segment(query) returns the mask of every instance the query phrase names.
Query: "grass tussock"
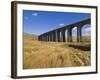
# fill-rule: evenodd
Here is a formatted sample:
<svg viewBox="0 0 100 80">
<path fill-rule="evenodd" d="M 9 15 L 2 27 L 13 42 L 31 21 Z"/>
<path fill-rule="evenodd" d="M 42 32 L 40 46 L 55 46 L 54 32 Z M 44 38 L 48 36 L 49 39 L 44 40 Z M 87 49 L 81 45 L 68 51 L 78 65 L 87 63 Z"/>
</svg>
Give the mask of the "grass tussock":
<svg viewBox="0 0 100 80">
<path fill-rule="evenodd" d="M 89 66 L 91 64 L 90 60 L 91 56 L 90 55 L 90 51 L 84 51 L 68 47 L 66 43 L 51 42 L 47 42 L 37 41 L 29 40 L 25 39 L 24 42 L 24 51 L 23 55 L 24 53 L 23 64 L 24 62 L 23 67 L 25 69 L 40 68 L 51 68 L 62 67 L 66 67 L 81 66 Z"/>
</svg>

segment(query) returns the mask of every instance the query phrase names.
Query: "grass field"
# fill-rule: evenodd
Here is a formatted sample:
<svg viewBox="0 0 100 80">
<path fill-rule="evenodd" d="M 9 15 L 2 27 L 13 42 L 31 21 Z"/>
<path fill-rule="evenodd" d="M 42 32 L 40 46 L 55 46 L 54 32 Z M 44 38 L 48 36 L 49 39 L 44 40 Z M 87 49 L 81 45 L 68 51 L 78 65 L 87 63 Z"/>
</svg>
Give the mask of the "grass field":
<svg viewBox="0 0 100 80">
<path fill-rule="evenodd" d="M 49 42 L 35 41 L 37 40 L 33 41 L 35 40 L 25 38 L 24 41 L 24 54 L 23 58 L 24 56 L 23 64 L 24 62 L 23 67 L 25 69 L 40 68 L 49 68 L 64 67 L 82 66 L 87 66 L 91 65 L 91 56 L 90 51 L 84 51 L 77 49 L 72 48 L 67 46 L 67 44 L 62 42 L 58 43 L 60 42 Z"/>
</svg>

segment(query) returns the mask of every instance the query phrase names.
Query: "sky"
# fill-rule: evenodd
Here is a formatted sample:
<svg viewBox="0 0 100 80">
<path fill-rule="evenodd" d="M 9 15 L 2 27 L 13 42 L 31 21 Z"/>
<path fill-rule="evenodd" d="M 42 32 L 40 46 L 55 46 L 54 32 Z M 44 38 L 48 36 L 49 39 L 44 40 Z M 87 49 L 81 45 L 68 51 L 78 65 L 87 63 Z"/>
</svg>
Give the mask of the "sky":
<svg viewBox="0 0 100 80">
<path fill-rule="evenodd" d="M 55 29 L 62 27 L 66 25 L 72 24 L 72 23 L 80 21 L 86 19 L 91 18 L 91 15 L 88 13 L 83 13 L 67 12 L 59 12 L 45 11 L 41 11 L 27 10 L 23 10 L 23 24 L 24 32 L 32 34 L 40 35 L 41 34 L 49 31 Z M 84 25 L 86 26 L 82 28 L 82 34 L 85 35 L 90 35 L 91 31 L 89 30 L 91 30 L 91 26 L 89 25 Z M 73 28 L 73 34 L 77 34 L 74 32 L 76 32 L 76 28 Z"/>
</svg>

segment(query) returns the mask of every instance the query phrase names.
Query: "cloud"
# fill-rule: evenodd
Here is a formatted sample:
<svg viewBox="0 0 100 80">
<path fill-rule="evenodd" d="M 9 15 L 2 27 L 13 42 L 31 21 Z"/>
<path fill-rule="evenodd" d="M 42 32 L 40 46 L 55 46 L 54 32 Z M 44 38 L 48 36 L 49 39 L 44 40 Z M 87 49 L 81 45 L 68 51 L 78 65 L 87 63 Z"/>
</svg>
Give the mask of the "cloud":
<svg viewBox="0 0 100 80">
<path fill-rule="evenodd" d="M 84 30 L 87 32 L 91 32 L 91 28 L 89 27 Z"/>
<path fill-rule="evenodd" d="M 86 35 L 90 35 L 91 33 L 91 28 L 89 26 L 87 29 L 86 27 L 83 31 L 83 34 Z"/>
<path fill-rule="evenodd" d="M 65 25 L 62 23 L 58 25 L 63 26 Z"/>
<path fill-rule="evenodd" d="M 32 16 L 38 16 L 38 13 L 32 13 Z"/>
<path fill-rule="evenodd" d="M 75 27 L 71 30 L 76 31 L 77 31 L 77 27 Z"/>
</svg>

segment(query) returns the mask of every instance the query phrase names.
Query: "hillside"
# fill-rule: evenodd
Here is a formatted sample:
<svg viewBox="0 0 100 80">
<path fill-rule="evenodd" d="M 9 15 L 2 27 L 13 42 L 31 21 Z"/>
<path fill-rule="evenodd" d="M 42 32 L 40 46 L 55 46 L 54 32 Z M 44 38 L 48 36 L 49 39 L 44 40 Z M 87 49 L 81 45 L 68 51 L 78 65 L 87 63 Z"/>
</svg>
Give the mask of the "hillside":
<svg viewBox="0 0 100 80">
<path fill-rule="evenodd" d="M 84 66 L 90 66 L 91 64 L 91 52 L 89 51 L 85 51 L 78 49 L 72 48 L 74 47 L 69 47 L 66 43 L 60 42 L 61 43 L 57 42 L 51 42 L 37 41 L 29 40 L 25 40 L 24 43 L 24 60 L 23 69 L 27 69 L 42 68 L 51 68 L 66 67 Z"/>
<path fill-rule="evenodd" d="M 38 40 L 38 35 L 34 34 L 32 34 L 24 32 L 24 39 L 31 40 Z"/>
<path fill-rule="evenodd" d="M 85 42 L 90 42 L 91 40 L 91 36 L 82 36 L 82 41 Z M 73 39 L 71 40 L 76 42 L 77 41 L 77 37 L 72 36 L 74 37 L 71 38 Z M 66 38 L 66 40 L 67 40 L 67 39 Z"/>
<path fill-rule="evenodd" d="M 42 68 L 52 68 L 65 67 L 69 67 L 84 66 L 90 66 L 91 64 L 91 51 L 89 50 L 87 51 L 79 49 L 72 47 L 69 46 L 67 42 L 56 42 L 42 41 L 38 41 L 38 36 L 34 34 L 24 33 L 24 47 L 23 51 L 24 49 L 23 65 L 23 69 L 27 69 Z M 88 42 L 84 42 L 86 43 L 80 43 L 82 44 L 80 45 L 87 46 L 91 43 Z M 87 37 L 84 37 L 85 40 L 90 41 L 89 39 L 91 38 Z M 80 44 L 74 43 L 74 45 L 78 45 L 79 46 Z"/>
</svg>

